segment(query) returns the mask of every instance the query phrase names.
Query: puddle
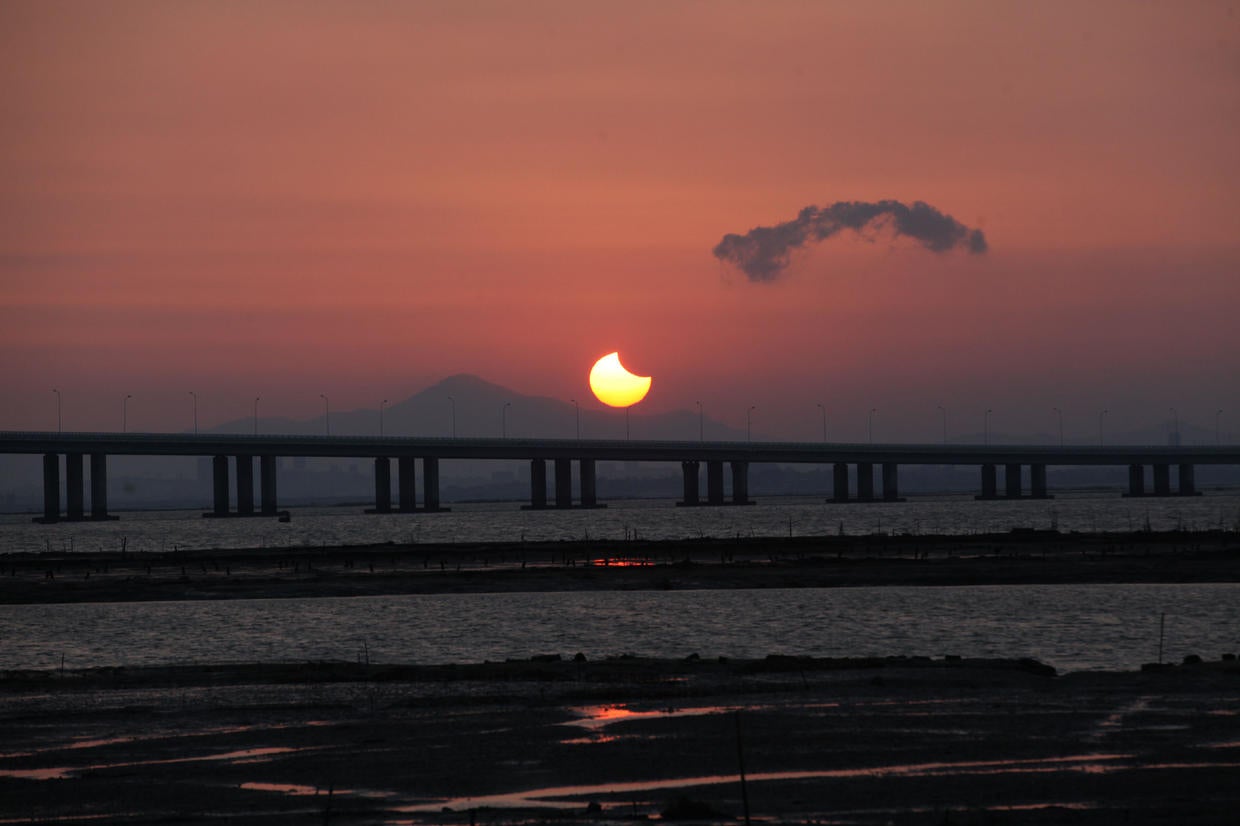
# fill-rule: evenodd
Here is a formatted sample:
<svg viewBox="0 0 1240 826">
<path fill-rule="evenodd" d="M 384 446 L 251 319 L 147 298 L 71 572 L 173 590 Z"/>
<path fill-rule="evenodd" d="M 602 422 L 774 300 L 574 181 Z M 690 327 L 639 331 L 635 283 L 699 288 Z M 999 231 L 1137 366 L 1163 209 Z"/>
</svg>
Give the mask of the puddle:
<svg viewBox="0 0 1240 826">
<path fill-rule="evenodd" d="M 307 748 L 275 747 L 266 747 L 195 756 L 145 761 L 102 763 L 83 766 L 20 770 L 0 770 L 0 777 L 42 780 L 63 779 L 86 772 L 159 765 L 167 765 L 207 761 L 233 761 L 239 763 L 250 763 L 263 762 L 277 755 L 312 750 Z"/>
<path fill-rule="evenodd" d="M 99 748 L 113 745 L 160 740 L 174 741 L 190 738 L 304 728 L 324 727 L 339 724 L 332 721 L 308 721 L 303 723 L 275 724 L 260 724 L 199 729 L 191 732 L 169 732 L 78 740 L 41 747 L 22 752 L 0 753 L 0 759 L 24 758 L 55 752 Z"/>
<path fill-rule="evenodd" d="M 325 795 L 329 792 L 321 792 L 317 786 L 311 786 L 295 784 L 286 784 L 250 782 L 240 784 L 241 789 L 274 792 L 292 796 L 316 796 L 321 793 Z M 352 794 L 351 790 L 333 790 L 331 794 Z"/>
<path fill-rule="evenodd" d="M 843 779 L 897 777 L 929 777 L 959 775 L 982 775 L 1069 772 L 1100 773 L 1135 768 L 1130 765 L 1116 766 L 1114 762 L 1134 759 L 1133 754 L 1084 754 L 1040 759 L 946 762 L 877 766 L 867 768 L 754 773 L 746 774 L 749 783 L 822 779 Z M 494 795 L 450 799 L 431 804 L 396 807 L 391 811 L 406 813 L 437 813 L 446 810 L 465 810 L 481 808 L 526 808 L 535 807 L 561 809 L 579 808 L 583 803 L 577 798 L 738 783 L 739 775 L 710 775 L 659 780 L 553 787 Z"/>
<path fill-rule="evenodd" d="M 576 707 L 568 710 L 574 714 L 578 715 L 579 719 L 567 721 L 562 724 L 581 727 L 594 731 L 600 730 L 611 724 L 622 721 L 693 716 L 701 716 L 730 713 L 739 710 L 752 710 L 759 707 L 747 706 L 676 708 L 642 711 L 634 710 L 622 705 L 601 705 L 597 706 Z"/>
</svg>

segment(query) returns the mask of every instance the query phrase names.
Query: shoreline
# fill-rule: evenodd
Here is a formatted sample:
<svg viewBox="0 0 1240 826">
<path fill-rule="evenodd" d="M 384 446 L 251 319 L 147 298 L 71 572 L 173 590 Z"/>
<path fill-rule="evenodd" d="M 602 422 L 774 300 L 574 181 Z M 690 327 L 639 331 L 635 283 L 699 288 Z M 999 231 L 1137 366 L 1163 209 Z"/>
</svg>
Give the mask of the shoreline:
<svg viewBox="0 0 1240 826">
<path fill-rule="evenodd" d="M 1148 583 L 1240 583 L 1240 534 L 1224 531 L 1187 531 L 1087 534 L 1016 530 L 1007 533 L 952 536 L 892 535 L 805 537 L 743 537 L 719 539 L 420 544 L 182 550 L 167 552 L 49 552 L 0 554 L 0 604 L 324 597 L 574 590 L 687 590 L 741 588 Z"/>
</svg>

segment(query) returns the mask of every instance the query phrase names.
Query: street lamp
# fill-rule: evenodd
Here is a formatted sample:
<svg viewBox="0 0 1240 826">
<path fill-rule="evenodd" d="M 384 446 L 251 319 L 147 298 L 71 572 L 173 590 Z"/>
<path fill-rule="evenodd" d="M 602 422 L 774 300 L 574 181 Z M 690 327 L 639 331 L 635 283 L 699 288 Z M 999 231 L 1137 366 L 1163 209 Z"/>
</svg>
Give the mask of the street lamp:
<svg viewBox="0 0 1240 826">
<path fill-rule="evenodd" d="M 511 402 L 507 402 L 502 406 L 501 425 L 501 432 L 502 438 L 506 438 L 506 417 L 508 408 L 511 407 Z"/>
<path fill-rule="evenodd" d="M 1104 416 L 1108 414 L 1110 411 L 1105 409 L 1099 412 L 1098 420 L 1099 424 L 1098 428 L 1099 432 L 1099 444 L 1101 447 L 1104 443 L 1104 435 L 1103 424 Z"/>
<path fill-rule="evenodd" d="M 576 439 L 579 441 L 581 437 L 580 434 L 580 410 L 578 402 L 574 399 L 570 399 L 575 408 L 576 424 Z"/>
<path fill-rule="evenodd" d="M 127 394 L 123 400 L 122 430 L 122 433 L 127 432 L 127 404 L 129 399 L 132 398 L 132 394 Z"/>
<path fill-rule="evenodd" d="M 704 416 L 702 403 L 699 399 L 696 403 L 699 409 L 699 442 L 704 441 Z"/>
<path fill-rule="evenodd" d="M 947 444 L 947 409 L 942 405 L 937 405 L 937 409 L 941 412 L 942 422 L 942 438 L 943 444 Z"/>
<path fill-rule="evenodd" d="M 1059 441 L 1060 447 L 1064 447 L 1063 424 L 1063 416 L 1062 412 L 1059 408 L 1055 407 L 1051 409 L 1058 415 Z"/>
<path fill-rule="evenodd" d="M 253 403 L 253 427 L 254 435 L 258 435 L 258 407 L 261 397 L 256 396 Z"/>
<path fill-rule="evenodd" d="M 193 391 L 188 391 L 192 398 L 193 402 L 193 431 L 196 436 L 198 433 L 198 401 L 196 393 Z"/>
<path fill-rule="evenodd" d="M 450 396 L 447 397 L 450 406 L 451 434 L 453 438 L 456 438 L 456 415 L 454 398 Z"/>
<path fill-rule="evenodd" d="M 751 441 L 751 435 L 752 413 L 756 408 L 756 406 L 750 406 L 747 411 L 747 441 Z"/>
<path fill-rule="evenodd" d="M 876 408 L 871 408 L 868 415 L 868 435 L 869 443 L 873 444 L 873 417 L 877 410 Z"/>
<path fill-rule="evenodd" d="M 989 418 L 993 411 L 990 409 L 986 409 L 984 416 L 984 444 L 989 445 Z"/>
<path fill-rule="evenodd" d="M 823 432 L 822 441 L 827 443 L 827 421 L 825 407 L 822 403 L 817 403 L 817 407 L 820 409 L 822 418 L 822 434 Z"/>
<path fill-rule="evenodd" d="M 329 399 L 326 394 L 321 393 L 320 396 L 324 401 L 325 417 L 325 435 L 330 436 L 330 410 Z"/>
<path fill-rule="evenodd" d="M 388 402 L 387 398 L 381 401 L 379 408 L 379 436 L 383 438 L 384 432 L 384 407 Z"/>
<path fill-rule="evenodd" d="M 57 389 L 52 389 L 52 392 L 57 396 L 57 432 L 62 433 L 62 400 L 60 391 Z"/>
</svg>

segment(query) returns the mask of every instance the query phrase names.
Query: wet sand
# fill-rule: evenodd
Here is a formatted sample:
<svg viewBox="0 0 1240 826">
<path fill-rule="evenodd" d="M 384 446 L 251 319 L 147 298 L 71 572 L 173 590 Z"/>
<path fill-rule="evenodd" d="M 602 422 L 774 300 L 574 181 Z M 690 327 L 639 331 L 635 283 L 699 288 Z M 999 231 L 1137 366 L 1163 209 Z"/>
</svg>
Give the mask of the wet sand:
<svg viewBox="0 0 1240 826">
<path fill-rule="evenodd" d="M 1240 582 L 1240 534 L 1222 531 L 1106 534 L 1064 534 L 1046 531 L 1016 531 L 993 535 L 752 538 L 663 541 L 347 546 L 300 548 L 204 549 L 142 554 L 57 552 L 0 555 L 0 604 L 335 596 L 521 591 L 928 585 L 1181 582 Z"/>
<path fill-rule="evenodd" d="M 1240 805 L 1240 671 L 1234 659 L 1126 673 L 1077 673 L 1060 676 L 1033 662 L 899 658 L 858 660 L 656 661 L 625 658 L 592 663 L 544 658 L 529 661 L 445 667 L 326 663 L 8 673 L 0 675 L 0 822 L 289 823 L 615 823 L 697 813 L 697 822 L 742 822 L 747 800 L 753 822 L 887 824 L 1235 824 Z"/>
</svg>

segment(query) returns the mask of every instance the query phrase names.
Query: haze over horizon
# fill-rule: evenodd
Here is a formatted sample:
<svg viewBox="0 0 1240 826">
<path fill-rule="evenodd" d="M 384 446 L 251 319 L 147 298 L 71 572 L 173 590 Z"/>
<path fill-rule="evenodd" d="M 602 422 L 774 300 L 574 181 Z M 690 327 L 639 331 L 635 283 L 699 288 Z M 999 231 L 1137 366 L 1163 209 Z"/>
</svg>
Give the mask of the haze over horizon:
<svg viewBox="0 0 1240 826">
<path fill-rule="evenodd" d="M 825 409 L 833 441 L 864 441 L 872 408 L 876 440 L 934 441 L 946 409 L 951 433 L 980 433 L 987 409 L 994 432 L 1054 433 L 1060 408 L 1069 441 L 1096 436 L 1103 409 L 1108 432 L 1141 431 L 1172 419 L 1228 434 L 1240 431 L 1240 153 L 1240 17 L 1230 5 L 1085 5 L 708 3 L 266 3 L 12 2 L 0 7 L 0 40 L 13 68 L 0 81 L 6 123 L 0 155 L 1 430 L 55 430 L 58 396 L 65 430 L 120 430 L 123 407 L 129 430 L 185 431 L 195 392 L 204 429 L 251 415 L 311 420 L 329 396 L 332 410 L 371 409 L 464 373 L 519 391 L 600 409 L 585 381 L 592 362 L 612 350 L 654 386 L 633 415 L 698 410 L 741 431 L 754 405 L 754 432 L 812 439 Z M 716 256 L 715 249 L 764 228 L 783 234 L 765 258 Z"/>
</svg>

